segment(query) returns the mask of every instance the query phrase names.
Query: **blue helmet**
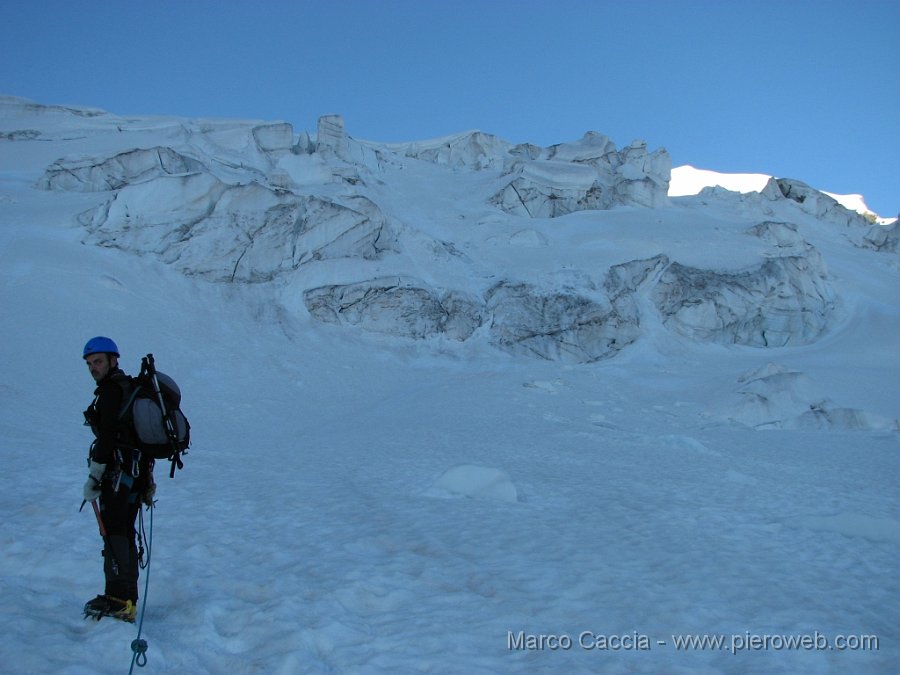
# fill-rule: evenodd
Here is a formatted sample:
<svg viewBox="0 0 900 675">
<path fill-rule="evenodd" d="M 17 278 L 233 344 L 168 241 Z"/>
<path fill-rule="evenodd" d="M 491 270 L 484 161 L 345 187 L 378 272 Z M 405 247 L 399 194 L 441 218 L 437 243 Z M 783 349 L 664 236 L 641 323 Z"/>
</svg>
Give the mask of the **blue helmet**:
<svg viewBox="0 0 900 675">
<path fill-rule="evenodd" d="M 85 344 L 83 352 L 83 358 L 87 358 L 89 355 L 97 353 L 105 353 L 112 354 L 118 357 L 120 356 L 118 348 L 114 341 L 108 337 L 98 336 L 91 339 Z"/>
</svg>

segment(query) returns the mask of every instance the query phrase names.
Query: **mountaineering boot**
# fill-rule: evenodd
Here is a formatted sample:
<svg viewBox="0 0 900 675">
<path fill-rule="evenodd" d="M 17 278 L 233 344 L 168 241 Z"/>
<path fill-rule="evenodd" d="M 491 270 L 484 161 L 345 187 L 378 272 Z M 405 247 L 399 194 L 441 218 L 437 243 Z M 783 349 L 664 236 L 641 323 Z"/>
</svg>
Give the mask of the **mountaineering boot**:
<svg viewBox="0 0 900 675">
<path fill-rule="evenodd" d="M 130 600 L 124 600 L 108 595 L 99 595 L 84 605 L 84 614 L 85 618 L 93 618 L 99 621 L 103 617 L 111 617 L 125 622 L 134 623 L 136 618 L 136 604 Z"/>
</svg>

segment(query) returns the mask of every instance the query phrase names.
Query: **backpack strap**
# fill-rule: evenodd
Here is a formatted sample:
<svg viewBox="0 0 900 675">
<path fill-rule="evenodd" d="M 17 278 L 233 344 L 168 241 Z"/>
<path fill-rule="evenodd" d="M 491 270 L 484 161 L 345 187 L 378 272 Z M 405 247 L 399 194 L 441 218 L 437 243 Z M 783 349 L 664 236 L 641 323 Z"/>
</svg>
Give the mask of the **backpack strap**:
<svg viewBox="0 0 900 675">
<path fill-rule="evenodd" d="M 140 393 L 141 385 L 138 378 L 123 375 L 115 379 L 122 389 L 124 401 L 121 407 L 117 418 L 118 432 L 118 438 L 122 448 L 130 451 L 133 468 L 140 461 L 141 454 L 138 447 L 139 443 L 133 424 L 133 418 L 129 416 L 132 412 L 134 402 Z M 132 477 L 138 477 L 140 470 L 132 468 Z"/>
<path fill-rule="evenodd" d="M 118 417 L 118 421 L 122 421 L 130 410 L 141 388 L 141 384 L 135 384 L 132 379 L 133 388 L 130 395 L 120 410 Z"/>
</svg>

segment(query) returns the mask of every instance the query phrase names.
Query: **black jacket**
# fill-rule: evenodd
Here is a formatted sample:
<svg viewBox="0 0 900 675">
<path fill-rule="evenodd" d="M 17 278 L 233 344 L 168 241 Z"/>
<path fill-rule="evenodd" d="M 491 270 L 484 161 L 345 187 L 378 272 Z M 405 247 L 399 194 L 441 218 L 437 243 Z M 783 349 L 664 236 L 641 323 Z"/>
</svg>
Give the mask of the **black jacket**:
<svg viewBox="0 0 900 675">
<path fill-rule="evenodd" d="M 119 368 L 112 370 L 100 381 L 94 393 L 95 398 L 92 404 L 85 412 L 85 417 L 96 437 L 91 449 L 90 457 L 93 461 L 104 464 L 110 464 L 116 462 L 116 450 L 120 445 L 120 430 L 119 415 L 125 400 L 125 390 L 130 387 L 130 378 Z"/>
</svg>

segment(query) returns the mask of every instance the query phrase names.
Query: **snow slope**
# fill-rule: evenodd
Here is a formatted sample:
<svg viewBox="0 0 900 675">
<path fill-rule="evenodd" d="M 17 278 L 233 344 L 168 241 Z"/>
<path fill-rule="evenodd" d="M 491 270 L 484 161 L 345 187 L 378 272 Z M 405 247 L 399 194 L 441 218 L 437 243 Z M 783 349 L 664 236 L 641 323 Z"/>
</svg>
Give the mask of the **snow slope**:
<svg viewBox="0 0 900 675">
<path fill-rule="evenodd" d="M 898 254 L 854 247 L 835 226 L 797 214 L 799 232 L 818 249 L 839 299 L 823 335 L 810 343 L 764 349 L 692 339 L 668 328 L 641 296 L 639 339 L 613 357 L 586 364 L 536 359 L 496 348 L 480 329 L 464 342 L 443 336 L 415 339 L 315 321 L 301 300 L 304 289 L 379 267 L 389 275 L 397 261 L 337 261 L 257 284 L 216 283 L 183 274 L 157 257 L 91 245 L 77 215 L 96 207 L 98 194 L 35 189 L 44 169 L 59 158 L 52 141 L 0 142 L 0 303 L 5 319 L 0 447 L 6 481 L 0 499 L 0 671 L 14 673 L 122 673 L 131 662 L 136 626 L 81 620 L 80 606 L 102 588 L 100 545 L 92 515 L 78 512 L 90 434 L 80 423 L 93 386 L 78 355 L 85 340 L 98 333 L 116 338 L 130 373 L 148 351 L 181 385 L 195 443 L 175 481 L 161 469 L 143 637 L 149 642 L 147 673 L 508 673 L 802 673 L 893 673 L 900 657 L 898 454 Z M 491 177 L 459 170 L 453 193 L 436 189 L 439 167 L 411 157 L 382 170 L 374 194 L 382 208 L 469 255 L 473 268 L 431 248 L 430 238 L 411 234 L 404 253 L 424 279 L 453 280 L 474 292 L 482 287 L 471 271 L 532 279 L 540 289 L 586 288 L 585 275 L 598 281 L 611 264 L 662 253 L 686 263 L 725 270 L 746 267 L 768 249 L 739 233 L 761 213 L 753 200 L 682 197 L 659 209 L 623 207 L 525 224 L 464 198 Z M 55 131 L 95 153 L 117 151 L 83 125 Z M 676 641 L 686 635 L 722 637 L 721 647 L 679 648 Z M 838 637 L 877 637 L 877 648 L 839 649 Z M 786 648 L 786 636 L 809 636 L 820 649 Z M 307 158 L 293 168 L 314 183 L 319 169 Z M 145 133 L 158 143 L 166 134 L 155 121 Z"/>
<path fill-rule="evenodd" d="M 674 197 L 696 195 L 707 187 L 719 186 L 732 191 L 743 193 L 762 191 L 767 183 L 772 177 L 766 174 L 750 173 L 723 173 L 705 169 L 700 169 L 687 165 L 672 168 L 669 196 Z M 876 216 L 866 204 L 863 195 L 857 194 L 842 195 L 828 192 L 823 192 L 846 208 L 864 215 Z M 894 221 L 897 217 L 889 218 L 877 217 L 878 221 L 887 224 Z"/>
</svg>

